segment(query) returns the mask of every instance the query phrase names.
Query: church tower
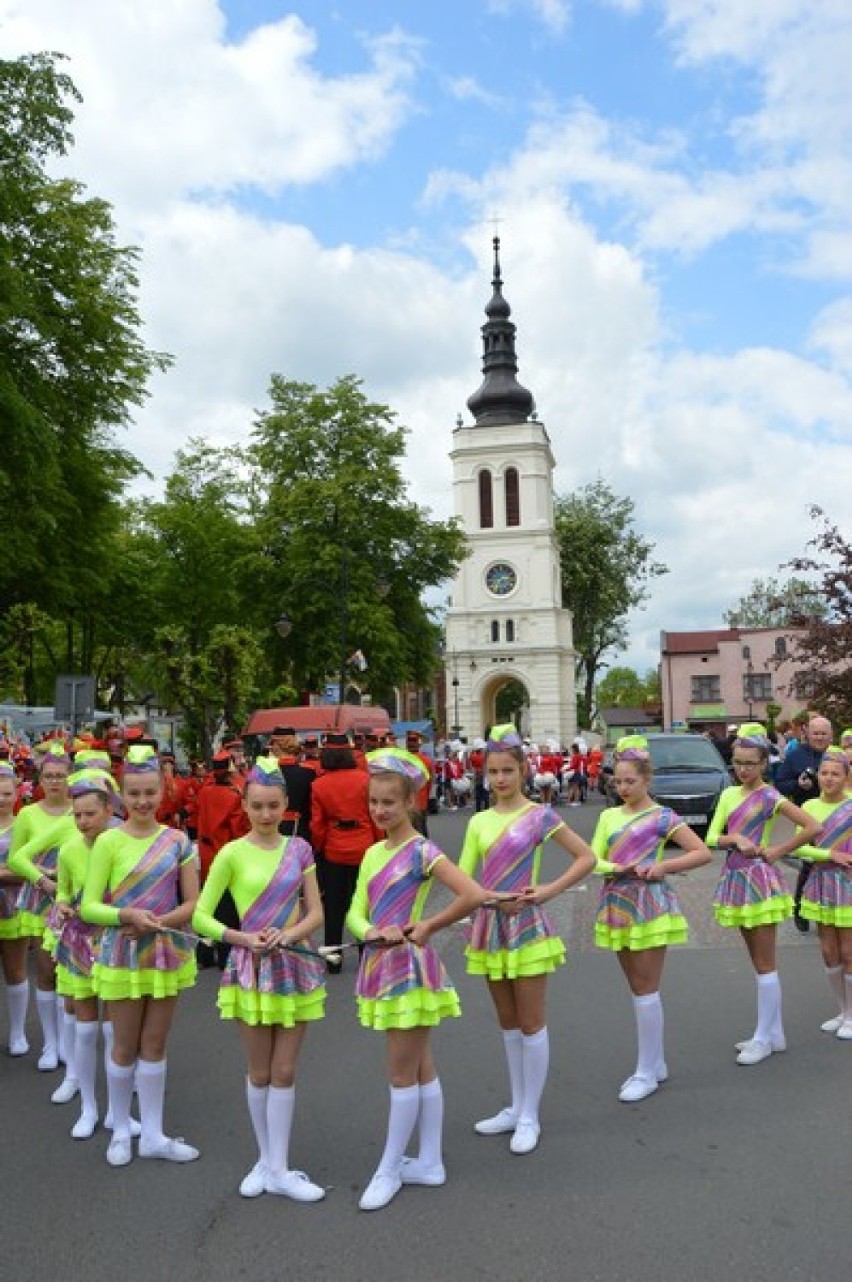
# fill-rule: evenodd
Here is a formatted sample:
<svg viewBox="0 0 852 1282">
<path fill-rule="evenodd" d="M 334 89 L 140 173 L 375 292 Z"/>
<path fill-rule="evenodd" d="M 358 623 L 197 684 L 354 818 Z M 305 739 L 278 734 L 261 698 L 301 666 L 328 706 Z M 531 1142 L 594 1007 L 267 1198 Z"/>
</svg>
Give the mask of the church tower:
<svg viewBox="0 0 852 1282">
<path fill-rule="evenodd" d="M 537 418 L 532 394 L 518 382 L 514 324 L 510 321 L 511 309 L 503 296 L 498 237 L 494 238 L 493 291 L 483 328 L 483 383 L 467 402 L 475 422 L 467 426 L 459 416 L 452 443 L 454 509 L 466 534 L 469 554 L 457 573 L 446 618 L 446 721 L 451 739 L 462 734 L 469 742 L 504 716 L 504 704 L 520 709 L 517 719 L 523 732 L 538 744 L 551 738 L 568 745 L 577 732 L 571 614 L 562 608 L 559 558 L 554 526 L 553 481 L 554 459 L 545 427 Z"/>
</svg>

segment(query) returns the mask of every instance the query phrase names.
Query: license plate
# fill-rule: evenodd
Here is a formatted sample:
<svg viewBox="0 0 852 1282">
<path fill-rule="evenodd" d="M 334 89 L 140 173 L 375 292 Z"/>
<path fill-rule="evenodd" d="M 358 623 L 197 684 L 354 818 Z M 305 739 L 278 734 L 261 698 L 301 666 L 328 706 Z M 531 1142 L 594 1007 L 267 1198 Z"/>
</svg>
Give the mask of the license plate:
<svg viewBox="0 0 852 1282">
<path fill-rule="evenodd" d="M 681 819 L 688 824 L 701 823 L 706 822 L 706 816 L 702 814 L 681 814 Z"/>
</svg>

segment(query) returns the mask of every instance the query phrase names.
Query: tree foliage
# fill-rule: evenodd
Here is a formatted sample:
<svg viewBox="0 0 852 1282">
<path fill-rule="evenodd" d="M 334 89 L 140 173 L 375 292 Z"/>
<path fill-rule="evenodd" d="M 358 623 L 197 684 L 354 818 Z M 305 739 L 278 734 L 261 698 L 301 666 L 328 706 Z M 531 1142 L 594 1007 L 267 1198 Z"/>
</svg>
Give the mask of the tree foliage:
<svg viewBox="0 0 852 1282">
<path fill-rule="evenodd" d="M 804 615 L 825 616 L 826 608 L 818 590 L 810 581 L 793 576 L 785 582 L 773 577 L 754 579 L 748 592 L 729 610 L 722 615 L 729 628 L 782 628 L 790 626 L 794 620 Z"/>
<path fill-rule="evenodd" d="M 802 555 L 790 562 L 788 567 L 799 573 L 819 575 L 819 599 L 823 609 L 813 612 L 803 611 L 789 619 L 790 624 L 804 631 L 795 635 L 795 651 L 793 655 L 799 677 L 804 679 L 809 705 L 830 718 L 838 729 L 852 724 L 852 545 L 820 507 L 812 506 L 811 515 L 819 528 Z"/>
<path fill-rule="evenodd" d="M 368 659 L 363 681 L 378 700 L 403 681 L 425 682 L 435 668 L 440 629 L 423 602 L 424 591 L 450 576 L 464 554 L 464 538 L 455 521 L 438 522 L 408 498 L 401 468 L 406 433 L 388 407 L 368 401 L 357 378 L 344 376 L 326 390 L 274 376 L 270 389 L 271 408 L 260 414 L 247 455 L 260 549 L 254 579 L 269 622 L 285 614 L 293 626 L 282 648 L 298 688 L 318 689 L 328 676 L 345 674 L 347 657 L 360 650 Z"/>
<path fill-rule="evenodd" d="M 97 551 L 108 543 L 118 524 L 118 500 L 128 480 L 142 470 L 133 456 L 116 443 L 113 430 L 126 424 L 131 410 L 142 402 L 149 374 L 167 359 L 147 349 L 140 338 L 141 321 L 137 309 L 137 250 L 116 243 L 110 206 L 86 195 L 79 182 L 49 177 L 47 164 L 65 155 L 71 144 L 72 103 L 79 98 L 69 77 L 57 69 L 57 56 L 40 54 L 0 63 L 0 418 L 3 448 L 0 454 L 0 503 L 7 543 L 0 570 L 0 595 L 12 601 L 29 599 L 48 611 L 95 609 L 101 597 Z M 88 557 L 79 557 L 82 532 L 86 533 Z"/>
<path fill-rule="evenodd" d="M 659 702 L 660 696 L 659 672 L 655 669 L 649 669 L 643 677 L 630 666 L 612 666 L 596 688 L 596 705 L 598 709 L 610 707 L 643 707 L 647 704 Z"/>
<path fill-rule="evenodd" d="M 634 501 L 618 497 L 602 478 L 598 479 L 575 492 L 555 499 L 555 523 L 560 552 L 563 605 L 572 611 L 578 687 L 578 711 L 582 725 L 590 725 L 594 707 L 594 689 L 606 655 L 626 648 L 628 614 L 648 597 L 648 582 L 668 570 L 653 558 L 653 544 L 634 530 Z"/>
</svg>

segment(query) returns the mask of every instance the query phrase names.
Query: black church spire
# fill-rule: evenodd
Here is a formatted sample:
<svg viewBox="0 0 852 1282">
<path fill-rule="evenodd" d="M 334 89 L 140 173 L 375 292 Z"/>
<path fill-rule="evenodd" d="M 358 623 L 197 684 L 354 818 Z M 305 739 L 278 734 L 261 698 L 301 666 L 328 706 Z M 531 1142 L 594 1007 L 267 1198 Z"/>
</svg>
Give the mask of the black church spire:
<svg viewBox="0 0 852 1282">
<path fill-rule="evenodd" d="M 510 320 L 511 308 L 503 296 L 499 255 L 500 241 L 496 235 L 493 240 L 494 256 L 493 294 L 485 310 L 488 319 L 482 327 L 483 345 L 483 382 L 467 403 L 477 426 L 484 426 L 526 422 L 534 410 L 534 399 L 531 393 L 518 382 L 516 376 L 518 368 L 515 347 L 516 326 Z"/>
</svg>

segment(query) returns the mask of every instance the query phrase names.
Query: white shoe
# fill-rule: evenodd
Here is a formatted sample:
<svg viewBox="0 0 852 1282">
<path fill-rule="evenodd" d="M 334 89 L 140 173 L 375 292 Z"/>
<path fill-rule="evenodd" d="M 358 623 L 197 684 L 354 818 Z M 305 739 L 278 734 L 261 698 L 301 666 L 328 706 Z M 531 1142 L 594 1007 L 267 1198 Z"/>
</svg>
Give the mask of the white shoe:
<svg viewBox="0 0 852 1282">
<path fill-rule="evenodd" d="M 197 1160 L 200 1155 L 199 1150 L 186 1142 L 181 1138 L 170 1138 L 165 1136 L 156 1141 L 140 1139 L 138 1152 L 140 1158 L 158 1159 L 178 1163 L 187 1163 Z"/>
<path fill-rule="evenodd" d="M 98 1119 L 96 1114 L 92 1114 L 82 1113 L 80 1117 L 70 1132 L 72 1139 L 85 1140 L 91 1138 L 97 1127 Z"/>
<path fill-rule="evenodd" d="M 76 1079 L 66 1077 L 51 1095 L 51 1102 L 55 1104 L 64 1104 L 69 1102 L 74 1099 L 79 1092 L 79 1083 Z"/>
<path fill-rule="evenodd" d="M 768 1058 L 773 1052 L 773 1044 L 753 1039 L 744 1045 L 737 1056 L 737 1063 L 743 1065 L 754 1065 Z"/>
<path fill-rule="evenodd" d="M 637 1075 L 633 1075 L 624 1082 L 619 1091 L 619 1101 L 624 1102 L 639 1102 L 657 1091 L 659 1084 L 656 1079 Z"/>
<path fill-rule="evenodd" d="M 265 1191 L 270 1194 L 281 1195 L 296 1201 L 308 1203 L 322 1200 L 325 1196 L 325 1189 L 313 1183 L 305 1173 L 297 1170 L 289 1170 L 276 1172 L 266 1172 Z"/>
<path fill-rule="evenodd" d="M 843 1015 L 838 1015 L 823 1022 L 820 1027 L 822 1032 L 829 1033 L 837 1033 L 844 1021 Z"/>
<path fill-rule="evenodd" d="M 59 1059 L 57 1050 L 55 1046 L 46 1046 L 40 1055 L 37 1066 L 39 1071 L 46 1072 L 51 1072 L 56 1070 L 59 1065 Z"/>
<path fill-rule="evenodd" d="M 27 1054 L 30 1048 L 26 1038 L 24 1035 L 14 1038 L 10 1038 L 8 1049 L 9 1055 L 13 1057 L 19 1057 Z"/>
<path fill-rule="evenodd" d="M 397 1172 L 390 1174 L 378 1171 L 372 1178 L 361 1198 L 359 1204 L 360 1210 L 371 1211 L 381 1209 L 390 1203 L 402 1187 L 402 1176 Z"/>
<path fill-rule="evenodd" d="M 408 1157 L 403 1157 L 400 1168 L 400 1176 L 403 1184 L 409 1184 L 439 1187 L 446 1182 L 446 1170 L 442 1163 L 429 1166 L 424 1166 L 419 1159 Z"/>
<path fill-rule="evenodd" d="M 839 1040 L 848 1040 L 852 1041 L 852 1020 L 844 1020 L 838 1028 L 835 1035 Z"/>
<path fill-rule="evenodd" d="M 520 1120 L 511 1138 L 509 1147 L 511 1152 L 518 1155 L 530 1153 L 537 1147 L 540 1135 L 540 1127 L 537 1122 Z"/>
<path fill-rule="evenodd" d="M 267 1171 L 263 1163 L 257 1162 L 243 1179 L 238 1187 L 240 1195 L 247 1198 L 254 1198 L 263 1194 L 266 1190 Z"/>
<path fill-rule="evenodd" d="M 129 1132 L 132 1138 L 138 1138 L 141 1134 L 141 1123 L 136 1119 L 131 1116 L 128 1120 Z M 114 1127 L 112 1114 L 108 1111 L 104 1119 L 104 1129 L 108 1131 L 112 1131 Z"/>
<path fill-rule="evenodd" d="M 483 1135 L 495 1135 L 513 1133 L 518 1124 L 518 1115 L 507 1107 L 495 1115 L 476 1122 L 474 1128 L 477 1133 Z"/>
<path fill-rule="evenodd" d="M 118 1139 L 113 1136 L 107 1149 L 106 1158 L 109 1165 L 113 1167 L 127 1166 L 132 1160 L 133 1155 L 131 1138 Z"/>
<path fill-rule="evenodd" d="M 784 1035 L 771 1039 L 770 1045 L 773 1053 L 783 1053 L 786 1049 L 786 1040 Z M 740 1052 L 751 1048 L 756 1038 L 746 1040 L 735 1043 L 735 1049 Z"/>
</svg>

